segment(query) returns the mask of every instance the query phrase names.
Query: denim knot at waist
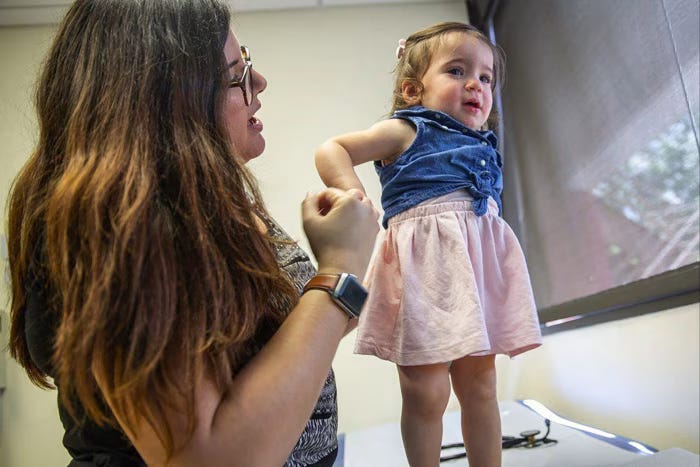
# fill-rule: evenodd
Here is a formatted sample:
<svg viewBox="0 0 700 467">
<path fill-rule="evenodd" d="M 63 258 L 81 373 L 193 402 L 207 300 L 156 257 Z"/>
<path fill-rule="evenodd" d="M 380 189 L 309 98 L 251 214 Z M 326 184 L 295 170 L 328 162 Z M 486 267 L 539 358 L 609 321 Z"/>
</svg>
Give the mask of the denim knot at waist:
<svg viewBox="0 0 700 467">
<path fill-rule="evenodd" d="M 442 196 L 430 199 L 412 208 L 391 217 L 388 221 L 387 227 L 414 218 L 450 212 L 472 212 L 478 216 L 488 214 L 499 217 L 499 208 L 497 203 L 492 197 L 488 197 L 476 199 L 465 190 L 458 190 Z M 481 214 L 477 213 L 477 208 L 482 210 Z"/>
</svg>

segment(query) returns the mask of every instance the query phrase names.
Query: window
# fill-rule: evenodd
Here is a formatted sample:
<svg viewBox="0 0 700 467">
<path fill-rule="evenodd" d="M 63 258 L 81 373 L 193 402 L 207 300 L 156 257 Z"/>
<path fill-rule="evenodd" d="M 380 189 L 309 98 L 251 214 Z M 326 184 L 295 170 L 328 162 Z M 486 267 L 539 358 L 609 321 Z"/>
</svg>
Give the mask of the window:
<svg viewBox="0 0 700 467">
<path fill-rule="evenodd" d="M 591 322 L 698 301 L 700 248 L 699 86 L 699 6 L 697 0 L 541 0 L 534 2 L 500 1 L 493 20 L 496 40 L 507 54 L 507 80 L 502 94 L 503 150 L 505 165 L 504 215 L 524 245 L 542 323 L 551 327 L 585 316 Z M 635 305 L 638 311 L 622 311 Z M 617 313 L 600 316 L 614 309 Z"/>
</svg>

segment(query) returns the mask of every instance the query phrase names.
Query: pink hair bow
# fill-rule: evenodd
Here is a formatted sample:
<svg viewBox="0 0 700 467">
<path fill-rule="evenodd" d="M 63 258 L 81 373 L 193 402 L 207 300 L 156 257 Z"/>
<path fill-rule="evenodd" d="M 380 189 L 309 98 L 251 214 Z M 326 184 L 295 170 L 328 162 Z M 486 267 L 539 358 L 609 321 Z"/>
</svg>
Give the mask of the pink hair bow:
<svg viewBox="0 0 700 467">
<path fill-rule="evenodd" d="M 404 53 L 406 44 L 406 40 L 401 38 L 398 42 L 398 46 L 396 50 L 396 55 L 397 59 L 401 59 Z"/>
</svg>

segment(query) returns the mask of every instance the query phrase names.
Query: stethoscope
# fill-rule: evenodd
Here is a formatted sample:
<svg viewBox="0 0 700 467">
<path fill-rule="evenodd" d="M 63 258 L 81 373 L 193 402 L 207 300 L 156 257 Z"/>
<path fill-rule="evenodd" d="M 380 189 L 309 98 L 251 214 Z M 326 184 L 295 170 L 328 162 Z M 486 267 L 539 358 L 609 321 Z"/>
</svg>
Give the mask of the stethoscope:
<svg viewBox="0 0 700 467">
<path fill-rule="evenodd" d="M 546 431 L 543 437 L 537 438 L 540 430 L 529 430 L 521 432 L 519 437 L 509 436 L 502 436 L 502 449 L 505 449 L 518 447 L 533 448 L 541 445 L 557 443 L 557 440 L 548 438 L 551 423 L 549 419 L 545 419 Z M 440 457 L 440 463 L 456 459 L 464 458 L 467 456 L 466 451 L 455 454 Z M 460 448 L 464 448 L 464 443 L 454 443 L 441 446 L 441 450 Z"/>
</svg>

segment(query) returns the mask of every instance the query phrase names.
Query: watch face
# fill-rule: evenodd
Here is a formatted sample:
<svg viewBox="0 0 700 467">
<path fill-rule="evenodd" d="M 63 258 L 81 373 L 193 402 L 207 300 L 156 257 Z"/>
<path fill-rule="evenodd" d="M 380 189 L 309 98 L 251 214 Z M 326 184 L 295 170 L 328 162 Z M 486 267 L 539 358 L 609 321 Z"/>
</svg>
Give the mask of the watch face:
<svg viewBox="0 0 700 467">
<path fill-rule="evenodd" d="M 337 287 L 336 292 L 337 299 L 346 306 L 349 312 L 355 316 L 358 317 L 367 297 L 368 293 L 364 287 L 355 277 L 348 275 L 342 275 Z"/>
</svg>

